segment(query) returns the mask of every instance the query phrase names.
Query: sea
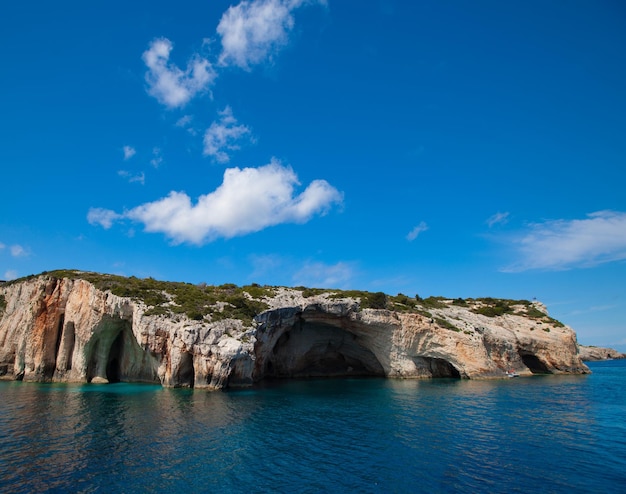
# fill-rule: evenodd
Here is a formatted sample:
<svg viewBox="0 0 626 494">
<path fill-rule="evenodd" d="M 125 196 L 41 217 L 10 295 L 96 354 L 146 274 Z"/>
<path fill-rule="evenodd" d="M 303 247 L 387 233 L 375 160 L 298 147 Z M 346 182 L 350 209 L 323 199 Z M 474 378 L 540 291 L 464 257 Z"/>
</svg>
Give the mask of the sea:
<svg viewBox="0 0 626 494">
<path fill-rule="evenodd" d="M 0 493 L 81 492 L 276 493 L 611 493 L 626 492 L 626 360 L 589 363 L 593 374 L 580 376 L 533 376 L 491 381 L 469 380 L 322 379 L 273 381 L 253 388 L 216 392 L 138 384 L 83 385 L 0 382 Z"/>
</svg>

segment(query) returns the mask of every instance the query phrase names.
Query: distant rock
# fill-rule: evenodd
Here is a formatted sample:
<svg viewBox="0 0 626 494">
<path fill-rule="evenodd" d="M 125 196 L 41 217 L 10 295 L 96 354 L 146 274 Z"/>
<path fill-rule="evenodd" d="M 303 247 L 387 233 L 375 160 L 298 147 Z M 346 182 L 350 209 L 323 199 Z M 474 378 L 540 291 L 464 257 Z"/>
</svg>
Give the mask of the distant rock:
<svg viewBox="0 0 626 494">
<path fill-rule="evenodd" d="M 535 302 L 488 299 L 450 300 L 439 298 L 425 301 L 398 295 L 389 303 L 383 293 L 370 298 L 395 310 L 365 307 L 367 292 L 347 292 L 255 286 L 245 291 L 228 284 L 229 296 L 215 301 L 207 287 L 179 284 L 163 290 L 154 279 L 144 297 L 129 289 L 128 296 L 114 295 L 107 275 L 71 273 L 63 275 L 46 274 L 0 285 L 0 375 L 7 379 L 48 382 L 84 382 L 101 383 L 123 381 L 160 383 L 164 386 L 217 389 L 251 385 L 264 379 L 324 376 L 382 376 L 400 378 L 450 377 L 471 379 L 505 378 L 510 371 L 525 377 L 536 373 L 583 374 L 590 372 L 580 358 L 575 331 L 548 316 L 544 306 Z M 251 307 L 259 310 L 248 317 Z M 134 277 L 128 283 L 142 282 Z"/>
<path fill-rule="evenodd" d="M 598 361 L 618 359 L 622 359 L 626 358 L 626 354 L 618 352 L 618 351 L 611 348 L 598 347 L 594 346 L 589 346 L 579 345 L 579 352 L 580 356 L 583 361 Z"/>
</svg>

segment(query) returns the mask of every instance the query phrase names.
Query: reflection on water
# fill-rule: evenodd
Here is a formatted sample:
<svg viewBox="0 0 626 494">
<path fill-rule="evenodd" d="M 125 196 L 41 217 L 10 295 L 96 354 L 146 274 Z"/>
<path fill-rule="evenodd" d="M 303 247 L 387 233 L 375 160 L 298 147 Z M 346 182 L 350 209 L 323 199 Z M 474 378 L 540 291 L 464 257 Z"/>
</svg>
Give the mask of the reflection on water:
<svg viewBox="0 0 626 494">
<path fill-rule="evenodd" d="M 622 384 L 626 374 L 625 364 L 593 366 L 594 375 L 570 377 L 541 377 L 500 381 L 346 379 L 274 382 L 259 388 L 215 393 L 182 389 L 166 389 L 152 385 L 52 385 L 0 382 L 0 492 L 170 491 L 183 488 L 200 491 L 239 492 L 243 491 L 316 492 L 338 491 L 363 492 L 469 491 L 478 492 L 599 492 L 626 483 L 626 398 Z"/>
</svg>

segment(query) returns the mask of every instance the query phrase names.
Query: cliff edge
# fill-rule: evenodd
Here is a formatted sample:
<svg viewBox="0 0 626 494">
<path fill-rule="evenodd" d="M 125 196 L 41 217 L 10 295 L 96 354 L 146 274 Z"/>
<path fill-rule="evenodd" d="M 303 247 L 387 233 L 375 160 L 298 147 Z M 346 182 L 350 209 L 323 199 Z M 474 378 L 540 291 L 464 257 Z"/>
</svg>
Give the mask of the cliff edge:
<svg viewBox="0 0 626 494">
<path fill-rule="evenodd" d="M 549 317 L 543 305 L 537 302 L 481 299 L 410 298 L 406 296 L 298 288 L 223 285 L 219 287 L 162 282 L 72 271 L 46 273 L 0 286 L 0 376 L 5 379 L 48 382 L 155 382 L 166 386 L 220 389 L 230 386 L 247 386 L 267 378 L 330 376 L 380 376 L 404 378 L 505 378 L 510 371 L 523 376 L 535 374 L 582 374 L 590 372 L 580 358 L 574 330 Z"/>
</svg>

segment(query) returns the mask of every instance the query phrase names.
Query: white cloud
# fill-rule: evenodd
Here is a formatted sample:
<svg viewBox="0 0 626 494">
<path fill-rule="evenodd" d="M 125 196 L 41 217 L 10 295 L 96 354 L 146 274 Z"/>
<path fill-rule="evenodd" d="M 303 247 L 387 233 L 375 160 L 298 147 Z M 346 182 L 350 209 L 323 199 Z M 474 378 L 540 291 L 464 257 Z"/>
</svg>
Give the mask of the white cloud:
<svg viewBox="0 0 626 494">
<path fill-rule="evenodd" d="M 179 118 L 175 124 L 178 127 L 184 128 L 188 127 L 191 123 L 193 119 L 194 118 L 190 115 L 184 115 L 183 117 Z"/>
<path fill-rule="evenodd" d="M 486 223 L 490 228 L 497 224 L 505 224 L 508 222 L 509 212 L 503 212 L 505 213 L 498 212 L 486 220 Z"/>
<path fill-rule="evenodd" d="M 131 146 L 125 145 L 124 147 L 123 145 L 124 160 L 128 160 L 136 154 L 136 149 Z"/>
<path fill-rule="evenodd" d="M 195 136 L 198 134 L 197 129 L 192 126 L 193 116 L 189 115 L 185 115 L 176 121 L 175 126 L 186 130 L 190 135 Z"/>
<path fill-rule="evenodd" d="M 152 152 L 153 156 L 154 157 L 150 160 L 150 164 L 155 168 L 157 168 L 163 163 L 163 159 L 161 149 L 158 147 L 154 147 Z"/>
<path fill-rule="evenodd" d="M 0 242 L 0 250 L 4 249 L 6 247 L 5 244 L 4 244 Z"/>
<path fill-rule="evenodd" d="M 626 259 L 626 213 L 606 210 L 588 214 L 586 219 L 568 220 L 555 220 L 533 224 L 514 241 L 514 245 L 518 252 L 519 260 L 504 271 L 523 271 L 533 269 L 560 270 L 581 267 L 589 267 L 604 263 Z"/>
<path fill-rule="evenodd" d="M 28 255 L 27 251 L 20 245 L 16 244 L 10 247 L 10 252 L 13 257 L 23 257 Z"/>
<path fill-rule="evenodd" d="M 407 240 L 412 241 L 416 239 L 420 233 L 424 232 L 424 231 L 428 230 L 428 228 L 427 224 L 423 221 L 421 221 L 418 225 L 413 228 L 406 236 Z"/>
<path fill-rule="evenodd" d="M 170 108 L 182 107 L 197 94 L 206 91 L 214 81 L 217 75 L 209 61 L 196 54 L 189 61 L 184 71 L 175 65 L 169 62 L 170 53 L 173 47 L 172 43 L 167 38 L 159 38 L 152 42 L 148 50 L 144 52 L 142 58 L 149 70 L 145 77 L 148 84 L 148 93 L 160 102 Z"/>
<path fill-rule="evenodd" d="M 123 218 L 123 215 L 118 214 L 113 211 L 102 208 L 90 208 L 88 212 L 87 219 L 90 224 L 95 225 L 97 224 L 101 226 L 105 229 L 111 228 L 112 224 L 119 219 Z"/>
<path fill-rule="evenodd" d="M 127 179 L 129 183 L 137 182 L 144 186 L 145 183 L 145 174 L 146 173 L 142 172 L 136 174 L 132 174 L 131 172 L 124 170 L 119 170 L 118 175 L 122 177 Z"/>
<path fill-rule="evenodd" d="M 7 270 L 4 274 L 4 279 L 8 281 L 10 281 L 18 278 L 18 272 L 15 270 Z"/>
<path fill-rule="evenodd" d="M 302 0 L 254 0 L 243 1 L 236 5 L 230 7 L 223 15 L 217 27 L 217 33 L 221 36 L 222 50 L 219 60 L 220 65 L 233 65 L 249 71 L 251 65 L 257 64 L 269 59 L 281 48 L 287 44 L 289 32 L 293 29 L 294 21 L 291 12 L 305 3 L 325 3 L 324 1 L 318 2 L 306 2 Z"/>
<path fill-rule="evenodd" d="M 571 316 L 575 316 L 587 314 L 591 313 L 602 312 L 614 309 L 620 306 L 615 304 L 612 305 L 607 304 L 603 305 L 597 306 L 592 306 L 587 308 L 574 310 L 567 315 Z"/>
<path fill-rule="evenodd" d="M 320 262 L 311 262 L 305 264 L 300 270 L 295 273 L 293 277 L 294 285 L 324 288 L 342 288 L 353 278 L 353 269 L 348 263 L 340 262 L 330 265 Z"/>
<path fill-rule="evenodd" d="M 230 106 L 226 106 L 224 110 L 219 112 L 220 118 L 219 122 L 214 121 L 204 134 L 204 155 L 213 157 L 219 163 L 227 163 L 230 159 L 227 151 L 239 150 L 240 146 L 235 142 L 250 134 L 250 129 L 244 125 L 239 125 L 233 115 Z"/>
<path fill-rule="evenodd" d="M 89 211 L 88 219 L 91 224 L 99 224 L 108 229 L 113 222 L 124 218 L 143 223 L 146 232 L 162 232 L 176 243 L 188 242 L 195 244 L 202 244 L 220 237 L 229 238 L 255 232 L 271 226 L 283 223 L 304 223 L 317 214 L 324 214 L 332 205 L 342 202 L 342 194 L 324 180 L 314 180 L 300 195 L 294 196 L 294 188 L 298 183 L 297 177 L 291 168 L 282 166 L 276 159 L 269 164 L 259 168 L 233 168 L 225 170 L 223 184 L 210 194 L 200 196 L 196 204 L 192 204 L 190 197 L 183 192 L 172 191 L 167 197 L 141 205 L 121 214 L 105 209 L 93 208 Z"/>
</svg>

